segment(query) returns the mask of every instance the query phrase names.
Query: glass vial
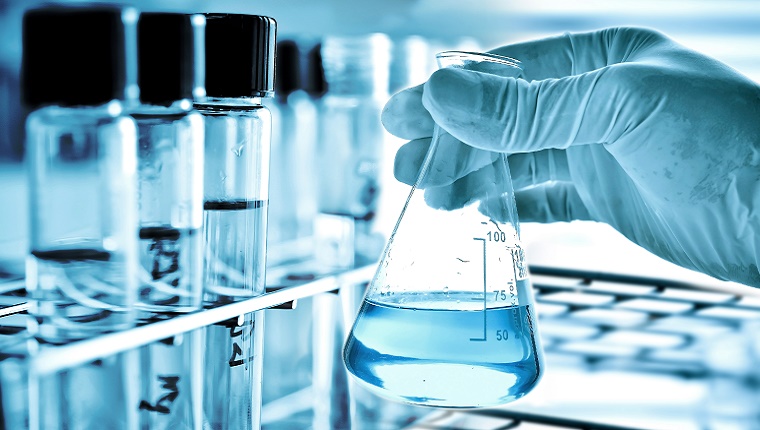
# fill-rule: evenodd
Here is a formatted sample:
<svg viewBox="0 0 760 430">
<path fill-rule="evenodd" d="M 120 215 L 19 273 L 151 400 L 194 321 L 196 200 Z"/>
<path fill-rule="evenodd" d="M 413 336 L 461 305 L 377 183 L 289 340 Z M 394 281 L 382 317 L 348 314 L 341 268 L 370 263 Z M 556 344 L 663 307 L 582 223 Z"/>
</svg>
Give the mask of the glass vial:
<svg viewBox="0 0 760 430">
<path fill-rule="evenodd" d="M 205 36 L 206 99 L 195 104 L 205 119 L 204 230 L 204 299 L 209 307 L 264 293 L 265 279 L 267 216 L 271 135 L 271 113 L 262 104 L 262 98 L 273 96 L 276 23 L 274 19 L 262 16 L 233 14 L 207 14 Z M 205 351 L 204 416 L 212 429 L 254 429 L 260 427 L 263 315 L 262 311 L 250 314 L 205 328 Z"/>
<path fill-rule="evenodd" d="M 267 264 L 271 267 L 280 264 L 305 259 L 313 252 L 311 248 L 314 218 L 317 212 L 317 195 L 315 165 L 314 161 L 317 141 L 317 109 L 311 98 L 304 90 L 302 59 L 305 55 L 296 40 L 286 40 L 277 43 L 275 97 L 266 103 L 272 114 L 273 127 L 270 178 L 270 193 Z"/>
<path fill-rule="evenodd" d="M 319 196 L 319 215 L 316 221 L 317 257 L 325 267 L 341 269 L 376 261 L 381 251 L 384 239 L 376 235 L 373 228 L 380 188 L 379 176 L 385 132 L 379 119 L 381 110 L 388 97 L 390 53 L 391 46 L 389 38 L 384 33 L 350 37 L 327 37 L 322 46 L 322 56 L 328 89 L 321 102 L 320 135 L 318 146 Z"/>
<path fill-rule="evenodd" d="M 304 90 L 305 54 L 300 43 L 294 40 L 286 40 L 277 42 L 275 97 L 264 102 L 272 114 L 273 123 L 270 180 L 270 201 L 268 219 L 267 268 L 285 265 L 289 269 L 276 276 L 268 269 L 267 288 L 276 288 L 293 284 L 293 279 L 307 279 L 314 276 L 311 268 L 292 270 L 288 264 L 306 260 L 313 252 L 312 230 L 317 201 L 314 166 L 317 134 L 317 109 L 311 98 Z M 265 310 L 267 325 L 264 336 L 264 372 L 267 376 L 263 382 L 262 401 L 267 409 L 267 403 L 311 387 L 311 368 L 312 346 L 308 332 L 312 315 L 312 300 L 299 300 L 296 309 L 269 309 Z"/>
<path fill-rule="evenodd" d="M 136 64 L 134 34 L 138 14 L 134 9 L 109 6 L 45 6 L 29 10 L 24 14 L 22 72 L 24 101 L 33 111 L 26 121 L 26 144 L 30 194 L 30 252 L 27 258 L 26 286 L 31 302 L 28 331 L 42 343 L 61 344 L 132 326 L 134 319 L 132 311 L 137 285 L 135 276 L 137 265 L 136 125 L 133 119 L 124 113 L 123 106 L 136 95 L 133 68 Z M 29 429 L 34 430 L 52 428 L 87 429 L 112 428 L 134 428 L 136 411 L 131 408 L 134 380 L 128 361 L 121 354 L 92 362 L 82 374 L 74 369 L 58 374 L 29 376 Z"/>
<path fill-rule="evenodd" d="M 23 89 L 25 102 L 36 110 L 29 115 L 26 125 L 28 170 L 30 176 L 30 252 L 27 260 L 26 287 L 31 299 L 30 332 L 46 342 L 61 343 L 131 326 L 133 322 L 132 308 L 136 291 L 136 248 L 137 234 L 136 211 L 136 127 L 133 119 L 124 114 L 123 103 L 130 88 L 127 84 L 128 65 L 135 65 L 134 46 L 127 47 L 137 16 L 135 9 L 47 7 L 28 11 L 24 16 L 23 37 Z"/>
<path fill-rule="evenodd" d="M 202 116 L 192 108 L 194 84 L 195 50 L 194 23 L 202 27 L 204 16 L 167 13 L 142 13 L 137 26 L 139 105 L 128 110 L 138 127 L 138 151 L 139 259 L 138 279 L 140 283 L 136 306 L 140 323 L 144 324 L 200 309 L 202 294 L 202 262 L 203 170 L 204 130 Z M 139 352 L 140 370 L 140 400 L 138 406 L 141 428 L 158 429 L 193 429 L 201 426 L 201 347 L 197 332 L 182 334 L 141 348 Z"/>
<path fill-rule="evenodd" d="M 15 67 L 0 61 L 0 181 L 3 185 L 0 189 L 0 201 L 9 202 L 0 213 L 0 292 L 23 289 L 24 263 L 28 249 L 28 202 L 27 177 L 23 157 L 23 140 L 22 135 L 24 112 L 20 105 L 20 94 L 19 75 Z M 0 38 L 7 37 L 10 41 L 10 29 L 0 29 Z"/>
<path fill-rule="evenodd" d="M 426 39 L 419 36 L 405 36 L 392 39 L 392 60 L 390 68 L 390 93 L 392 94 L 406 88 L 422 84 L 426 81 L 432 72 L 430 68 L 434 61 L 429 54 L 429 46 Z M 380 182 L 382 186 L 382 192 L 379 197 L 378 210 L 376 220 L 376 229 L 387 239 L 395 226 L 399 214 L 409 193 L 409 186 L 395 179 L 393 169 L 397 149 L 407 141 L 386 132 L 383 147 L 382 169 L 380 171 Z"/>
<path fill-rule="evenodd" d="M 417 405 L 456 408 L 494 407 L 519 399 L 535 387 L 543 371 L 543 353 L 536 329 L 535 307 L 520 237 L 513 190 L 506 155 L 475 149 L 458 141 L 436 125 L 428 153 L 367 292 L 344 349 L 344 360 L 348 369 L 365 387 L 382 396 Z M 438 65 L 517 78 L 522 74 L 517 62 L 504 57 L 463 52 L 445 52 L 437 55 Z M 451 182 L 452 161 L 464 158 L 478 162 L 481 167 L 464 177 Z"/>
</svg>

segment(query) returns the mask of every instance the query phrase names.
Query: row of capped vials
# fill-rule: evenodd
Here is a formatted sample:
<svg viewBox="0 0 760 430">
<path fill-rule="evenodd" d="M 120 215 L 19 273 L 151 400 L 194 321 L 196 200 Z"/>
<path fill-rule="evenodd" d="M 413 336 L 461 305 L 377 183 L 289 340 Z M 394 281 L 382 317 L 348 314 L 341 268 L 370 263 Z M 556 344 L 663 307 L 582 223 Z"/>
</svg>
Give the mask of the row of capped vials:
<svg viewBox="0 0 760 430">
<path fill-rule="evenodd" d="M 271 115 L 261 102 L 273 94 L 277 22 L 273 18 L 258 15 L 142 13 L 128 6 L 82 6 L 45 6 L 28 10 L 24 15 L 21 77 L 23 101 L 32 110 L 26 120 L 25 152 L 29 195 L 29 252 L 26 259 L 25 288 L 29 305 L 25 341 L 28 353 L 158 321 L 264 293 Z M 28 374 L 28 414 L 19 426 L 33 428 L 199 428 L 258 429 L 263 324 L 257 314 L 251 313 L 132 352 L 105 357 L 80 369 L 41 377 Z M 16 399 L 23 394 L 3 386 L 2 399 Z M 205 91 L 196 75 L 205 73 Z"/>
<path fill-rule="evenodd" d="M 392 227 L 409 189 L 392 178 L 393 157 L 401 142 L 393 138 L 380 127 L 379 113 L 390 94 L 405 87 L 422 83 L 435 68 L 435 52 L 447 49 L 478 50 L 475 40 L 436 41 L 416 36 L 390 36 L 383 34 L 314 37 L 287 28 L 277 45 L 274 92 L 261 99 L 272 115 L 272 143 L 269 169 L 268 264 L 276 265 L 315 254 L 315 244 L 325 252 L 316 253 L 321 268 L 345 268 L 374 259 Z M 30 108 L 28 103 L 19 103 L 19 77 L 0 63 L 0 122 L 4 131 L 0 136 L 0 180 L 9 186 L 0 192 L 0 199 L 14 203 L 0 214 L 0 277 L 9 278 L 23 274 L 24 251 L 28 248 L 29 226 L 27 176 L 23 170 L 24 145 L 21 133 L 14 133 Z M 208 81 L 210 95 L 217 77 L 210 69 L 205 76 L 206 64 L 221 64 L 195 55 L 194 102 L 204 101 L 204 81 Z M 123 103 L 134 102 L 137 85 L 132 84 Z M 130 85 L 139 75 L 133 71 L 125 77 Z M 315 227 L 326 233 L 313 242 Z M 140 73 L 150 73 L 149 63 L 144 61 Z M 204 54 L 203 42 L 196 44 L 196 54 Z"/>
</svg>

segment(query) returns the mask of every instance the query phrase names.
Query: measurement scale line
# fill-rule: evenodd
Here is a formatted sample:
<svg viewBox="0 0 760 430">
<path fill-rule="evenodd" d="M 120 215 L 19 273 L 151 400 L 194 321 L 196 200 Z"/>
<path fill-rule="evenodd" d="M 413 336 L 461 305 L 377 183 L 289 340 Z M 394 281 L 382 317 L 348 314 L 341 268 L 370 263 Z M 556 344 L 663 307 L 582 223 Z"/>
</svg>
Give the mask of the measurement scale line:
<svg viewBox="0 0 760 430">
<path fill-rule="evenodd" d="M 487 300 L 487 294 L 486 271 L 486 242 L 485 238 L 472 238 L 482 242 L 483 252 L 483 338 L 470 338 L 470 341 L 487 341 L 487 322 L 486 318 Z"/>
</svg>

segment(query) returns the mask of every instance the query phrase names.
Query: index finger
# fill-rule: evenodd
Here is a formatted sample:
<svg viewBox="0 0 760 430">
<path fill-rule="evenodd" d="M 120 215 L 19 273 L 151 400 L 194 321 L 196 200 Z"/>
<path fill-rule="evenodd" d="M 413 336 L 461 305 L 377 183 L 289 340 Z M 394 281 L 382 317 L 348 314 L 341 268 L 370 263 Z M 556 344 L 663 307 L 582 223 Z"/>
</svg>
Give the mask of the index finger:
<svg viewBox="0 0 760 430">
<path fill-rule="evenodd" d="M 393 95 L 386 103 L 381 113 L 381 121 L 387 131 L 394 135 L 403 139 L 414 140 L 432 136 L 432 132 L 434 124 L 433 120 L 429 113 L 422 104 L 423 85 L 419 85 L 401 91 Z"/>
</svg>

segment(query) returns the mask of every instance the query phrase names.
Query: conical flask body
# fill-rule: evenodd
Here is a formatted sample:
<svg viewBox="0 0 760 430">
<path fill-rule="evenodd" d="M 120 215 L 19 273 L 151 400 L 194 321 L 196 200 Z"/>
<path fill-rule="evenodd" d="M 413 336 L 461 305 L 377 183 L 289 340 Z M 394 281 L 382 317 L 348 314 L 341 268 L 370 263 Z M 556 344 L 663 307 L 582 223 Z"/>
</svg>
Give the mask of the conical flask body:
<svg viewBox="0 0 760 430">
<path fill-rule="evenodd" d="M 537 331 L 534 302 L 523 251 L 507 158 L 504 154 L 477 150 L 460 142 L 436 126 L 435 134 L 419 175 L 368 289 L 344 349 L 344 360 L 348 370 L 367 388 L 384 397 L 419 405 L 455 408 L 493 407 L 513 401 L 525 395 L 537 384 L 543 369 L 543 355 Z M 472 171 L 462 177 L 460 163 L 465 158 Z"/>
</svg>

